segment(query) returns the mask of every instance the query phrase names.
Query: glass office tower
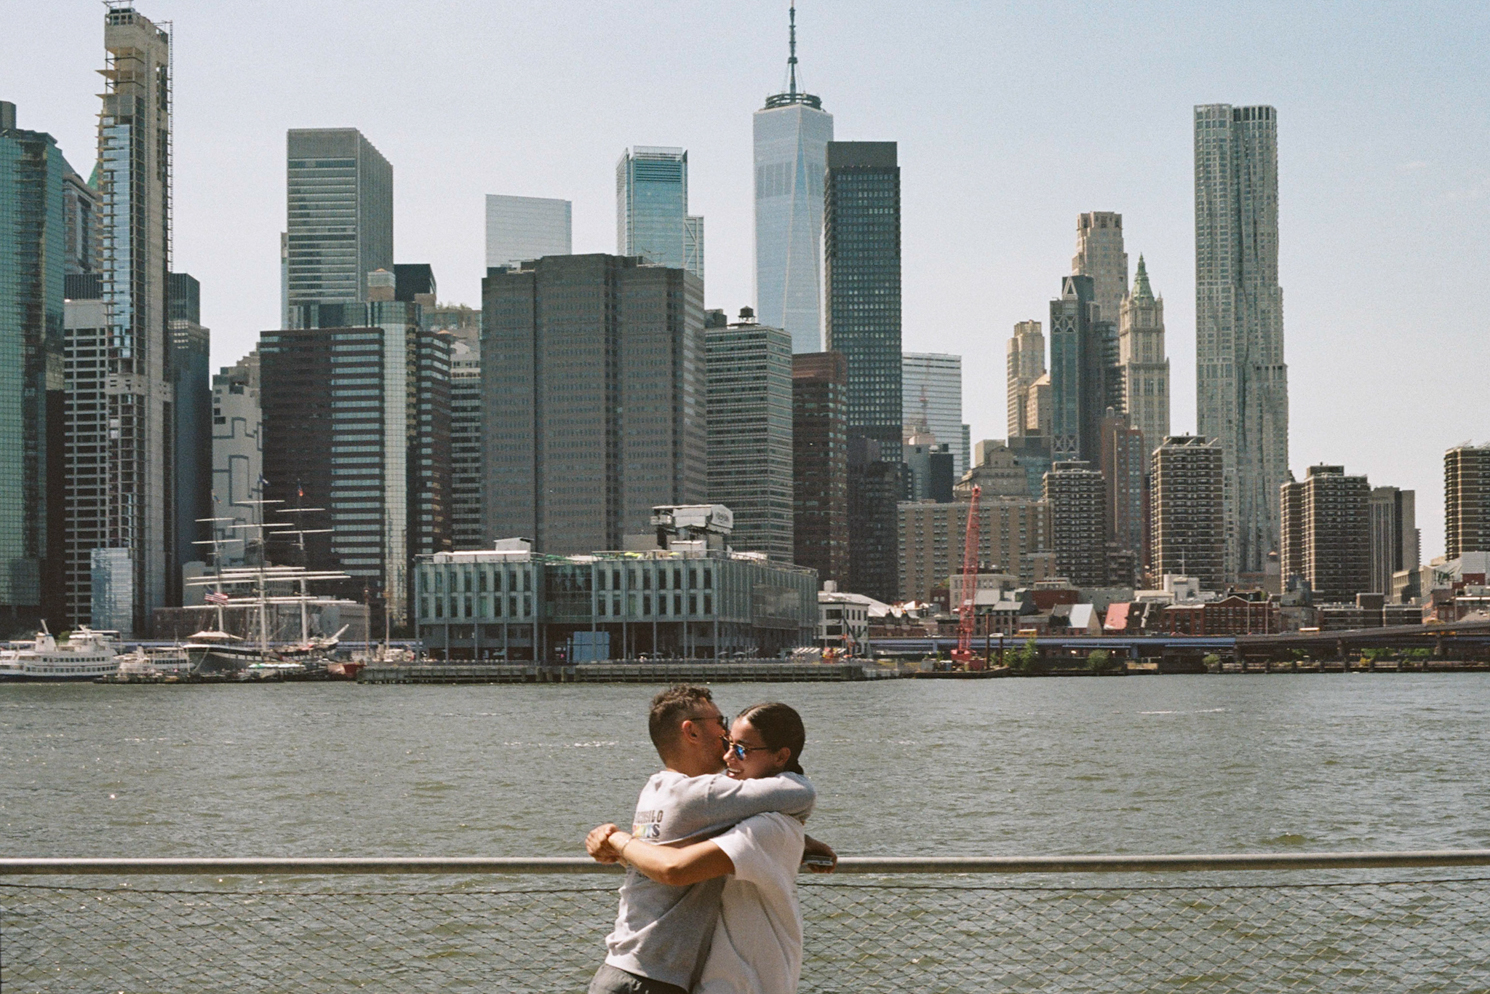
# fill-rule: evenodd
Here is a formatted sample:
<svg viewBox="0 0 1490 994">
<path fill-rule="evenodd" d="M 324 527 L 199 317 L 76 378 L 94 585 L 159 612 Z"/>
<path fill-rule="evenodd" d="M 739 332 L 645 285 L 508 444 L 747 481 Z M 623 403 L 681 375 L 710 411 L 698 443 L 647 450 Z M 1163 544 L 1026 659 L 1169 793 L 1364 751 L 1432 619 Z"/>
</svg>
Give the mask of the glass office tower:
<svg viewBox="0 0 1490 994">
<path fill-rule="evenodd" d="M 285 261 L 285 302 L 289 316 L 300 306 L 318 303 L 367 301 L 367 274 L 381 269 L 393 272 L 393 173 L 391 165 L 356 128 L 333 129 L 294 129 L 287 132 L 287 241 Z"/>
<path fill-rule="evenodd" d="M 895 142 L 835 142 L 828 145 L 824 227 L 828 349 L 844 353 L 848 363 L 848 426 L 851 433 L 881 441 L 893 453 L 902 443 L 900 175 Z"/>
<path fill-rule="evenodd" d="M 768 96 L 764 108 L 754 113 L 755 219 L 755 285 L 758 319 L 765 325 L 783 328 L 791 335 L 794 353 L 813 353 L 821 350 L 821 237 L 823 221 L 823 186 L 827 144 L 833 140 L 833 116 L 822 110 L 820 97 L 797 90 L 795 43 L 795 12 L 792 8 L 788 91 Z"/>
<path fill-rule="evenodd" d="M 70 172 L 51 134 L 16 129 L 14 104 L 0 102 L 0 265 L 0 621 L 15 622 L 17 615 L 29 616 L 41 607 L 43 563 L 59 550 L 48 549 L 48 459 L 61 459 L 61 451 L 49 451 L 48 437 L 61 427 L 48 419 L 48 398 L 59 396 L 61 371 L 65 232 L 64 215 L 64 177 Z"/>
<path fill-rule="evenodd" d="M 703 218 L 688 215 L 687 151 L 681 148 L 637 146 L 623 153 L 617 164 L 617 254 L 623 256 L 642 256 L 651 264 L 686 270 L 703 279 Z"/>
</svg>

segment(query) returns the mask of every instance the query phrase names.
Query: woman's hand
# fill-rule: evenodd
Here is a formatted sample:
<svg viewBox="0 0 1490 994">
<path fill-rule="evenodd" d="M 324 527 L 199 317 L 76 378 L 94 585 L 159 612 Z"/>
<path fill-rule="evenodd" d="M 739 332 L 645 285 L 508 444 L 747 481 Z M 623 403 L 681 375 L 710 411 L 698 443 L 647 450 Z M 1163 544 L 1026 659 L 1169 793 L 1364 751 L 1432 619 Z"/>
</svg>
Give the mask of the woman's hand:
<svg viewBox="0 0 1490 994">
<path fill-rule="evenodd" d="M 812 873 L 829 873 L 834 872 L 838 858 L 836 852 L 828 845 L 805 835 L 802 865 L 806 866 Z"/>
</svg>

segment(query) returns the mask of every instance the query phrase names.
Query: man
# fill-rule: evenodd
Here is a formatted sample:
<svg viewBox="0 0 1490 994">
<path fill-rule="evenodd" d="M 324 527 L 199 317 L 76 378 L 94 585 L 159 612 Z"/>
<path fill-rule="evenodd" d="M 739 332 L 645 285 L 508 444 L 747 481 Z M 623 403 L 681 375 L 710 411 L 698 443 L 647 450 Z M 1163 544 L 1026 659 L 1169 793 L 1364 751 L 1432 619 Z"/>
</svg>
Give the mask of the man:
<svg viewBox="0 0 1490 994">
<path fill-rule="evenodd" d="M 815 790 L 803 781 L 778 777 L 734 781 L 723 774 L 728 725 L 708 688 L 681 684 L 657 694 L 650 707 L 649 734 L 666 768 L 649 779 L 639 798 L 631 836 L 660 844 L 717 834 L 754 815 L 772 811 L 805 818 L 815 802 Z M 589 994 L 687 994 L 701 969 L 719 912 L 723 876 L 684 887 L 656 883 L 628 866 L 615 930 L 607 936 L 607 957 L 589 986 Z M 609 823 L 593 829 L 586 839 L 587 852 L 598 861 L 609 863 L 619 858 L 605 840 L 618 826 Z M 808 839 L 807 852 L 832 859 L 832 849 Z"/>
</svg>

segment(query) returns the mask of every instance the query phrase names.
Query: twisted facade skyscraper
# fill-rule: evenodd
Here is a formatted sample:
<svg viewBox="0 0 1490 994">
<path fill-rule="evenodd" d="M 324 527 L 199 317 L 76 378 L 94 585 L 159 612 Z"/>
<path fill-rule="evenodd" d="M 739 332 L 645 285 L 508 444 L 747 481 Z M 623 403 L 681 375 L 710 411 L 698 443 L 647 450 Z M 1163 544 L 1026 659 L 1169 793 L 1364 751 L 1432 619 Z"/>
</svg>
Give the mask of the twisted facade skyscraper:
<svg viewBox="0 0 1490 994">
<path fill-rule="evenodd" d="M 1196 257 L 1197 423 L 1199 434 L 1219 441 L 1223 454 L 1223 496 L 1226 531 L 1226 571 L 1229 577 L 1266 572 L 1269 554 L 1279 549 L 1279 492 L 1288 472 L 1288 418 L 1287 367 L 1284 361 L 1282 294 L 1278 281 L 1277 111 L 1270 106 L 1240 107 L 1217 104 L 1194 108 Z"/>
</svg>

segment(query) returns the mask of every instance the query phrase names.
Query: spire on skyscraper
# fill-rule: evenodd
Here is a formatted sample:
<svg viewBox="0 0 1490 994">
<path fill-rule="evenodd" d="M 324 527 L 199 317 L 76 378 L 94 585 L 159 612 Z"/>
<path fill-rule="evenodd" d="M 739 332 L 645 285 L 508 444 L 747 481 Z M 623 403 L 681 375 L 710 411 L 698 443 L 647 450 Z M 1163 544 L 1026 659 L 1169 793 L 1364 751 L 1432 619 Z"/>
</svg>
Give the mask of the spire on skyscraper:
<svg viewBox="0 0 1490 994">
<path fill-rule="evenodd" d="M 789 96 L 795 98 L 796 92 L 796 67 L 797 61 L 796 52 L 795 23 L 795 4 L 792 0 L 789 10 L 789 57 L 788 61 L 790 78 L 790 85 Z"/>
<path fill-rule="evenodd" d="M 1144 257 L 1140 255 L 1131 295 L 1136 300 L 1153 300 L 1154 298 L 1146 270 Z"/>
<path fill-rule="evenodd" d="M 796 69 L 798 61 L 796 51 L 795 4 L 792 0 L 789 9 L 789 48 L 788 69 L 789 73 L 788 88 L 786 92 L 768 96 L 765 105 L 767 109 L 801 103 L 814 108 L 821 108 L 821 99 L 814 95 L 798 91 Z"/>
</svg>

